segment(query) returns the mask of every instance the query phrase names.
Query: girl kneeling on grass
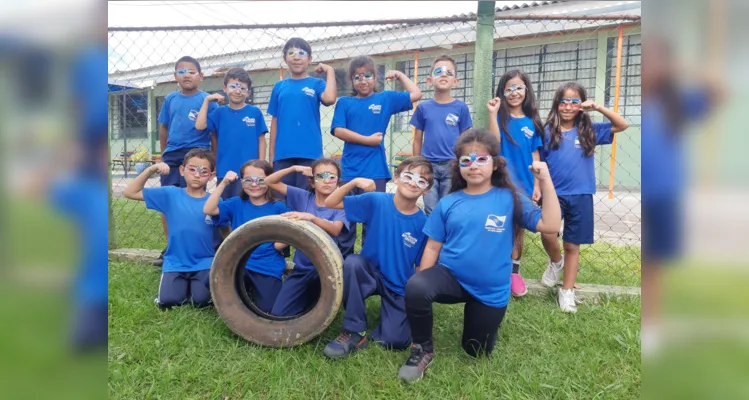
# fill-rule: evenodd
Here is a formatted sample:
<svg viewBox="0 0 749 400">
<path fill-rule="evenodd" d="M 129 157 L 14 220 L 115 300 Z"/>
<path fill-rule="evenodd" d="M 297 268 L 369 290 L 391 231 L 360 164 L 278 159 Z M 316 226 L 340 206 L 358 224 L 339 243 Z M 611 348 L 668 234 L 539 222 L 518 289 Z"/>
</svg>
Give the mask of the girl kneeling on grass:
<svg viewBox="0 0 749 400">
<path fill-rule="evenodd" d="M 460 136 L 454 149 L 457 159 L 452 162 L 453 167 L 451 194 L 442 199 L 429 217 L 423 231 L 429 237 L 421 262 L 421 270 L 408 280 L 405 295 L 406 311 L 412 335 L 411 356 L 399 370 L 398 377 L 410 383 L 419 380 L 434 358 L 432 335 L 433 318 L 432 307 L 433 302 L 446 304 L 465 303 L 462 347 L 470 355 L 475 357 L 482 353 L 490 354 L 496 341 L 497 332 L 505 314 L 510 295 L 513 244 L 522 229 L 555 234 L 560 228 L 560 210 L 555 191 L 545 163 L 535 161 L 528 167 L 538 181 L 545 200 L 543 210 L 517 191 L 511 180 L 505 160 L 499 156 L 499 142 L 493 134 L 485 130 L 471 129 Z"/>
<path fill-rule="evenodd" d="M 337 188 L 340 174 L 340 167 L 334 160 L 325 158 L 314 161 L 310 167 L 302 166 L 294 166 L 275 172 L 266 179 L 268 186 L 286 197 L 287 207 L 294 211 L 282 215 L 292 219 L 309 221 L 318 226 L 335 239 L 339 235 L 349 230 L 349 224 L 343 211 L 325 207 L 324 203 L 326 198 Z M 320 291 L 320 282 L 318 273 L 311 261 L 305 254 L 296 250 L 293 261 L 295 265 L 294 269 L 286 278 L 270 314 L 278 316 L 291 316 L 300 314 L 315 304 L 319 297 Z M 309 191 L 285 184 L 281 181 L 285 176 L 293 173 L 300 173 L 310 178 Z"/>
<path fill-rule="evenodd" d="M 574 82 L 569 82 L 560 86 L 556 91 L 548 117 L 542 155 L 547 163 L 558 193 L 558 200 L 562 210 L 562 217 L 565 222 L 563 235 L 564 257 L 561 255 L 557 232 L 542 234 L 542 241 L 545 249 L 550 258 L 548 266 L 541 278 L 541 283 L 548 287 L 554 287 L 559 279 L 559 273 L 563 270 L 563 284 L 558 293 L 558 304 L 562 311 L 573 313 L 577 311 L 574 287 L 578 270 L 580 245 L 594 243 L 594 219 L 593 196 L 596 192 L 596 185 L 594 156 L 595 146 L 603 144 L 611 144 L 615 133 L 623 131 L 629 127 L 627 121 L 615 112 L 588 100 L 585 88 Z M 612 122 L 593 123 L 587 111 L 598 111 Z M 542 193 L 542 199 L 545 208 L 546 200 Z"/>
<path fill-rule="evenodd" d="M 260 217 L 283 214 L 287 211 L 285 204 L 274 200 L 270 191 L 266 185 L 265 180 L 268 174 L 272 173 L 272 168 L 266 160 L 252 160 L 244 163 L 240 169 L 242 176 L 241 181 L 242 191 L 239 197 L 233 197 L 225 201 L 220 201 L 222 194 L 230 184 L 238 179 L 237 173 L 229 170 L 204 205 L 203 210 L 205 214 L 218 217 L 218 225 L 230 224 L 232 229 L 236 229 L 245 223 Z M 258 308 L 264 312 L 270 312 L 282 285 L 282 275 L 286 266 L 285 258 L 274 248 L 274 243 L 263 243 L 255 250 L 247 261 L 244 280 L 252 286 L 251 295 L 252 300 Z"/>
</svg>

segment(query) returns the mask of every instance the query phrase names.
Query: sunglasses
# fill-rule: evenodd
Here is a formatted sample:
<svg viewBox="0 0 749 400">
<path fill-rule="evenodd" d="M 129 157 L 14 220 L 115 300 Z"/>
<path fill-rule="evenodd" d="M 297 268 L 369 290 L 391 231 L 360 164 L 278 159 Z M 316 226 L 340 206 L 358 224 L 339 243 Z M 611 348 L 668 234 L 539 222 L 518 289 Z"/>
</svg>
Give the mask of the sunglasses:
<svg viewBox="0 0 749 400">
<path fill-rule="evenodd" d="M 415 184 L 419 189 L 426 189 L 429 185 L 429 181 L 424 177 L 417 173 L 407 172 L 402 172 L 400 175 L 400 179 L 402 182 Z"/>
<path fill-rule="evenodd" d="M 211 175 L 211 173 L 210 169 L 205 167 L 192 165 L 189 165 L 185 167 L 185 169 L 188 173 L 202 177 L 206 177 Z"/>
<path fill-rule="evenodd" d="M 560 105 L 569 105 L 567 104 L 575 105 L 579 105 L 582 103 L 581 99 L 577 98 L 562 98 L 560 101 Z"/>
<path fill-rule="evenodd" d="M 308 55 L 307 51 L 300 49 L 295 49 L 289 49 L 286 54 L 287 56 L 292 57 L 297 57 L 302 58 L 308 56 Z"/>
<path fill-rule="evenodd" d="M 470 167 L 474 163 L 479 166 L 488 165 L 491 161 L 493 157 L 489 154 L 483 154 L 479 155 L 475 152 L 471 152 L 468 156 L 461 156 L 459 159 L 459 163 L 460 167 Z"/>
<path fill-rule="evenodd" d="M 515 84 L 513 84 L 508 88 L 504 90 L 504 95 L 507 96 L 511 95 L 513 93 L 525 93 L 526 87 L 524 86 L 519 86 Z"/>
<path fill-rule="evenodd" d="M 252 185 L 261 186 L 265 186 L 265 178 L 263 177 L 253 176 L 249 176 L 248 177 L 244 177 L 241 181 L 243 186 L 254 186 Z"/>
<path fill-rule="evenodd" d="M 352 77 L 353 82 L 358 82 L 364 80 L 371 80 L 374 78 L 374 74 L 370 72 L 354 75 Z"/>
<path fill-rule="evenodd" d="M 189 74 L 189 75 L 194 76 L 198 75 L 198 71 L 190 69 L 178 69 L 177 71 L 176 69 L 176 74 L 181 77 L 183 77 Z"/>
<path fill-rule="evenodd" d="M 435 77 L 440 77 L 445 75 L 449 77 L 454 77 L 455 75 L 454 71 L 449 69 L 445 67 L 436 67 L 432 72 L 432 76 Z"/>
<path fill-rule="evenodd" d="M 246 87 L 238 83 L 232 83 L 234 84 L 229 84 L 227 87 L 228 90 L 233 91 L 239 91 L 243 93 L 248 91 L 248 87 Z"/>
<path fill-rule="evenodd" d="M 317 182 L 330 183 L 334 183 L 338 181 L 338 177 L 336 174 L 328 172 L 321 172 L 323 173 L 318 173 L 314 174 L 314 180 Z"/>
</svg>

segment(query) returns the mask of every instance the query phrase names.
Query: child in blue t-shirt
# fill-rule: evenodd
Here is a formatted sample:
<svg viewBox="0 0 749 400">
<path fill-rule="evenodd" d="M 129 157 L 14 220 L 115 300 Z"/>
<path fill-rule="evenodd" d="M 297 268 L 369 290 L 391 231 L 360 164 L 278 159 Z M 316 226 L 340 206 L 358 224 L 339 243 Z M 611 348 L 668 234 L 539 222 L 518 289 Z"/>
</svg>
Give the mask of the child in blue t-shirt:
<svg viewBox="0 0 749 400">
<path fill-rule="evenodd" d="M 332 209 L 325 206 L 325 200 L 338 186 L 340 171 L 338 164 L 334 160 L 323 158 L 312 163 L 311 167 L 299 166 L 294 166 L 278 171 L 267 177 L 265 181 L 268 186 L 286 197 L 288 210 L 294 210 L 282 215 L 296 220 L 308 221 L 318 226 L 335 239 L 342 233 L 349 230 L 350 226 L 343 211 Z M 321 283 L 317 271 L 309 258 L 303 252 L 296 250 L 294 257 L 294 269 L 286 278 L 270 314 L 278 316 L 291 316 L 300 314 L 315 304 L 319 297 Z M 282 178 L 292 173 L 299 173 L 308 177 L 310 190 L 305 190 L 283 183 Z"/>
<path fill-rule="evenodd" d="M 203 207 L 208 197 L 204 187 L 214 174 L 215 158 L 209 149 L 192 149 L 185 157 L 179 171 L 187 184 L 186 189 L 170 186 L 143 189 L 145 183 L 154 172 L 164 175 L 170 174 L 170 166 L 163 162 L 151 166 L 128 184 L 124 191 L 124 196 L 129 199 L 145 201 L 146 207 L 160 212 L 164 215 L 170 228 L 158 296 L 155 301 L 160 308 L 164 309 L 190 302 L 199 307 L 208 305 L 211 299 L 209 284 L 210 269 L 215 254 L 214 239 L 216 228 L 211 218 L 204 214 Z"/>
<path fill-rule="evenodd" d="M 377 81 L 376 68 L 373 60 L 366 56 L 358 56 L 351 61 L 348 68 L 348 74 L 353 86 L 354 95 L 340 98 L 337 102 L 331 127 L 331 133 L 345 142 L 342 153 L 342 184 L 359 177 L 371 179 L 375 182 L 377 192 L 386 192 L 386 182 L 391 178 L 383 140 L 392 115 L 412 109 L 412 104 L 421 98 L 421 93 L 416 84 L 400 71 L 388 71 L 385 75 L 384 80 L 393 80 L 398 79 L 405 88 L 406 92 L 387 91 L 375 92 L 375 85 Z M 341 240 L 352 245 L 356 239 L 356 231 Z M 351 195 L 364 193 L 360 188 L 354 186 Z M 366 235 L 366 225 L 362 230 L 363 242 Z"/>
<path fill-rule="evenodd" d="M 554 96 L 550 112 L 548 116 L 542 156 L 547 163 L 557 191 L 562 211 L 562 218 L 565 222 L 563 235 L 564 249 L 564 258 L 561 254 L 557 232 L 542 235 L 543 244 L 550 258 L 548 266 L 542 276 L 541 283 L 549 287 L 554 287 L 559 279 L 559 274 L 564 268 L 562 288 L 558 291 L 558 301 L 561 311 L 575 313 L 577 309 L 574 288 L 579 260 L 579 248 L 581 244 L 592 244 L 594 240 L 594 219 L 593 196 L 596 192 L 596 184 L 594 158 L 595 145 L 612 144 L 614 133 L 623 131 L 629 127 L 627 121 L 616 113 L 587 99 L 586 91 L 582 86 L 574 82 L 568 82 L 559 87 Z M 598 111 L 612 122 L 593 123 L 587 111 Z M 545 208 L 546 199 L 543 198 Z"/>
<path fill-rule="evenodd" d="M 415 129 L 412 152 L 414 156 L 422 155 L 431 162 L 434 172 L 434 184 L 431 189 L 424 197 L 424 212 L 429 215 L 439 200 L 448 194 L 451 184 L 451 169 L 448 164 L 450 160 L 454 159 L 453 148 L 460 134 L 473 126 L 468 106 L 463 102 L 452 97 L 451 91 L 458 83 L 456 61 L 448 55 L 441 55 L 433 61 L 430 75 L 427 79 L 427 84 L 434 86 L 434 98 L 418 104 L 410 122 Z"/>
<path fill-rule="evenodd" d="M 429 217 L 423 231 L 428 238 L 421 262 L 421 269 L 406 283 L 406 309 L 413 340 L 410 357 L 398 372 L 399 378 L 411 382 L 419 380 L 434 358 L 432 335 L 433 318 L 432 304 L 436 302 L 446 304 L 465 303 L 462 348 L 470 355 L 475 357 L 482 353 L 490 354 L 495 344 L 498 330 L 505 314 L 510 295 L 512 247 L 521 227 L 532 231 L 557 232 L 560 226 L 560 211 L 552 182 L 545 164 L 538 161 L 529 166 L 538 180 L 546 201 L 542 210 L 526 197 L 518 193 L 510 177 L 505 159 L 499 156 L 499 142 L 490 131 L 473 129 L 461 135 L 455 147 L 454 178 L 451 194 L 442 199 Z"/>
<path fill-rule="evenodd" d="M 532 174 L 526 166 L 540 160 L 539 149 L 542 145 L 543 127 L 539 116 L 531 81 L 527 75 L 521 71 L 516 69 L 503 74 L 496 89 L 495 98 L 488 102 L 489 116 L 489 129 L 497 138 L 500 142 L 500 156 L 504 157 L 507 163 L 507 167 L 513 182 L 518 190 L 524 195 L 537 202 L 540 198 L 540 189 Z M 524 232 L 519 232 L 513 248 L 512 259 L 513 266 L 511 290 L 512 295 L 519 297 L 527 294 L 527 289 L 519 270 L 524 240 Z"/>
<path fill-rule="evenodd" d="M 343 267 L 343 303 L 345 310 L 342 333 L 325 347 L 324 354 L 332 358 L 343 358 L 355 351 L 366 347 L 368 340 L 366 335 L 367 325 L 365 300 L 370 296 L 379 295 L 381 300 L 380 320 L 370 337 L 387 348 L 399 350 L 407 348 L 410 341 L 410 330 L 406 319 L 404 295 L 406 282 L 412 276 L 422 254 L 425 238 L 422 230 L 427 217 L 416 205 L 418 198 L 428 191 L 433 182 L 433 172 L 430 161 L 423 157 L 410 157 L 399 165 L 395 181 L 397 186 L 395 194 L 377 192 L 351 196 L 346 196 L 355 186 L 366 192 L 376 191 L 376 185 L 371 179 L 357 178 L 338 189 L 327 198 L 326 204 L 332 208 L 344 208 L 349 220 L 368 224 L 370 233 L 369 238 L 364 244 L 360 255 L 351 255 L 345 259 Z"/>
<path fill-rule="evenodd" d="M 265 183 L 266 176 L 272 173 L 272 168 L 266 160 L 250 160 L 243 164 L 240 169 L 242 176 L 241 181 L 236 173 L 230 170 L 226 172 L 224 178 L 218 185 L 205 204 L 203 210 L 206 215 L 217 216 L 218 225 L 230 224 L 231 228 L 235 229 L 247 222 L 260 217 L 284 214 L 287 210 L 285 204 L 274 200 L 271 192 Z M 264 243 L 255 249 L 246 264 L 245 281 L 251 287 L 250 296 L 255 305 L 262 311 L 267 313 L 271 311 L 282 285 L 282 276 L 286 266 L 285 258 L 276 250 L 273 243 Z M 225 201 L 220 201 L 221 196 L 228 186 L 238 180 L 243 190 L 238 197 L 233 197 Z"/>
<path fill-rule="evenodd" d="M 267 111 L 272 117 L 270 132 L 269 155 L 275 172 L 295 165 L 310 166 L 313 161 L 323 156 L 322 135 L 320 124 L 320 104 L 329 106 L 335 103 L 337 93 L 334 69 L 326 64 L 319 63 L 314 71 L 319 73 L 326 72 L 326 81 L 313 77 L 309 77 L 307 71 L 311 62 L 312 52 L 310 45 L 303 38 L 290 38 L 283 47 L 283 58 L 289 69 L 291 76 L 276 83 L 272 90 Z M 308 178 L 298 172 L 284 177 L 285 184 L 304 189 L 308 189 Z"/>
<path fill-rule="evenodd" d="M 223 89 L 229 100 L 229 104 L 215 109 L 208 115 L 208 108 L 213 101 L 221 103 L 225 101 L 223 93 L 215 93 L 205 98 L 197 118 L 195 125 L 197 129 L 207 129 L 214 133 L 215 148 L 217 149 L 217 185 L 221 183 L 228 171 L 241 171 L 240 166 L 247 160 L 266 160 L 266 142 L 265 135 L 268 131 L 263 115 L 259 108 L 245 102 L 251 90 L 251 79 L 247 71 L 241 68 L 233 68 L 225 75 Z M 226 200 L 239 195 L 243 192 L 242 182 L 237 179 L 227 185 L 222 193 L 222 199 Z"/>
<path fill-rule="evenodd" d="M 171 186 L 186 187 L 186 182 L 179 172 L 185 156 L 189 151 L 195 148 L 209 149 L 211 147 L 210 132 L 204 129 L 197 129 L 195 123 L 200 109 L 208 93 L 199 90 L 199 83 L 204 79 L 199 62 L 191 57 L 185 56 L 176 61 L 174 77 L 180 87 L 180 91 L 173 92 L 166 96 L 158 117 L 161 161 L 169 166 L 169 173 L 161 176 L 160 181 L 162 187 Z M 164 228 L 165 236 L 169 237 L 168 226 L 166 222 L 166 217 L 162 215 L 162 223 Z M 154 264 L 156 266 L 162 266 L 164 250 Z M 215 103 L 208 106 L 209 112 L 218 107 Z"/>
</svg>

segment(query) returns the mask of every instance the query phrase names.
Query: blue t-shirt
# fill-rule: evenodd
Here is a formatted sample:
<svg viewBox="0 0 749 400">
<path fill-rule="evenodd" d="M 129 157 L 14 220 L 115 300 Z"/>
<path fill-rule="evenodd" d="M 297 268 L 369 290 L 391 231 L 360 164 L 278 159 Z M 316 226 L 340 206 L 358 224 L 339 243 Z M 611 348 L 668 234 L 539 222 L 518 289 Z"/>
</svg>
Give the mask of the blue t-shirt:
<svg viewBox="0 0 749 400">
<path fill-rule="evenodd" d="M 377 192 L 372 192 L 354 196 L 345 196 L 344 201 L 344 209 L 350 221 L 367 224 L 367 238 L 360 254 L 381 271 L 384 283 L 387 288 L 401 296 L 405 296 L 405 286 L 408 279 L 414 274 L 415 266 L 419 266 L 426 241 L 423 231 L 427 216 L 420 210 L 411 215 L 405 215 L 396 208 L 394 202 L 394 194 Z"/>
<path fill-rule="evenodd" d="M 596 186 L 594 156 L 585 156 L 585 153 L 578 140 L 578 131 L 576 127 L 566 132 L 562 132 L 562 139 L 557 149 L 549 150 L 550 137 L 548 125 L 545 129 L 545 141 L 542 156 L 547 163 L 549 170 L 557 195 L 596 194 Z M 608 122 L 592 124 L 596 137 L 596 145 L 611 144 L 614 136 L 611 132 L 612 124 Z"/>
<path fill-rule="evenodd" d="M 218 142 L 217 165 L 217 177 L 222 179 L 229 170 L 241 175 L 240 167 L 247 161 L 259 158 L 258 138 L 268 132 L 264 118 L 260 109 L 252 105 L 246 105 L 237 111 L 227 106 L 218 107 L 207 116 L 207 130 L 216 132 Z"/>
<path fill-rule="evenodd" d="M 507 127 L 510 135 L 516 144 L 512 144 L 506 138 L 507 132 L 503 131 L 500 124 L 501 135 L 502 139 L 500 145 L 500 156 L 506 158 L 513 183 L 525 194 L 529 196 L 533 194 L 534 180 L 533 175 L 528 168 L 533 162 L 532 153 L 543 146 L 540 132 L 536 132 L 535 127 L 531 118 L 526 116 L 519 118 L 509 117 Z"/>
<path fill-rule="evenodd" d="M 455 192 L 441 199 L 431 214 L 423 230 L 425 235 L 434 240 L 443 243 L 439 256 L 438 263 L 449 269 L 464 289 L 483 304 L 492 307 L 505 307 L 509 301 L 512 267 L 511 258 L 514 234 L 513 215 L 514 205 L 511 191 L 494 187 L 487 192 L 479 195 L 469 195 L 462 191 Z M 524 196 L 519 196 L 523 208 L 521 226 L 534 233 L 541 216 L 541 209 Z"/>
<path fill-rule="evenodd" d="M 181 149 L 203 148 L 210 149 L 210 132 L 208 129 L 204 130 L 196 130 L 195 123 L 199 111 L 202 106 L 204 100 L 209 94 L 203 91 L 199 91 L 193 95 L 187 96 L 178 91 L 167 94 L 158 118 L 158 122 L 168 127 L 167 146 L 163 153 Z M 208 108 L 209 114 L 219 106 L 214 102 L 210 102 Z"/>
<path fill-rule="evenodd" d="M 254 205 L 248 200 L 243 200 L 239 197 L 234 197 L 218 203 L 219 215 L 214 217 L 214 222 L 220 225 L 230 224 L 232 229 L 236 229 L 245 223 L 257 218 L 274 215 L 278 215 L 287 211 L 286 205 L 282 202 L 268 202 L 259 206 Z M 260 245 L 252 254 L 248 260 L 246 266 L 248 270 L 254 271 L 262 274 L 281 278 L 286 266 L 285 260 L 281 254 L 275 250 L 273 242 L 267 242 Z"/>
<path fill-rule="evenodd" d="M 344 224 L 344 229 L 348 229 L 349 223 L 343 210 L 333 209 L 322 206 L 318 206 L 315 202 L 315 194 L 308 191 L 288 185 L 286 199 L 288 208 L 298 212 L 304 212 L 312 214 L 320 218 L 331 222 L 340 221 Z M 295 265 L 295 269 L 306 270 L 314 269 L 314 266 L 309 258 L 305 254 L 300 251 L 296 251 L 293 261 Z"/>
<path fill-rule="evenodd" d="M 336 105 L 330 132 L 333 133 L 335 128 L 345 128 L 364 136 L 370 136 L 375 133 L 382 132 L 383 140 L 379 146 L 375 147 L 345 142 L 342 153 L 342 181 L 349 181 L 359 177 L 374 179 L 390 179 L 391 175 L 389 170 L 384 146 L 387 129 L 391 116 L 397 113 L 410 110 L 412 106 L 409 92 L 383 91 L 364 98 L 352 96 L 340 98 Z"/>
<path fill-rule="evenodd" d="M 83 139 L 87 142 L 95 140 L 107 129 L 108 117 L 108 109 L 101 84 L 106 80 L 107 68 L 107 50 L 103 44 L 96 43 L 86 46 L 78 55 L 73 68 L 73 75 L 70 89 L 75 96 L 75 100 L 79 108 L 76 122 L 80 126 L 80 130 L 83 135 Z"/>
<path fill-rule="evenodd" d="M 292 158 L 318 159 L 323 156 L 322 145 L 322 132 L 320 126 L 320 111 L 321 97 L 326 88 L 326 82 L 320 79 L 311 77 L 300 79 L 294 79 L 288 78 L 277 82 L 273 87 L 268 107 L 268 114 L 277 118 L 277 126 L 274 156 L 274 161 Z"/>
<path fill-rule="evenodd" d="M 107 220 L 103 217 L 107 211 L 107 188 L 97 179 L 93 177 L 74 176 L 60 179 L 54 183 L 50 191 L 50 200 L 54 208 L 63 213 L 74 221 L 79 235 L 80 256 L 81 257 L 74 284 L 74 297 L 78 304 L 107 304 L 108 264 L 108 227 Z"/>
<path fill-rule="evenodd" d="M 678 198 L 684 190 L 686 165 L 685 158 L 685 137 L 683 132 L 675 132 L 676 128 L 669 125 L 665 108 L 661 100 L 655 99 L 644 99 L 642 108 L 648 111 L 642 115 L 641 121 L 642 139 L 641 155 L 642 163 L 642 187 L 643 201 L 666 198 Z M 680 103 L 679 108 L 685 117 L 685 122 L 693 122 L 702 118 L 710 108 L 711 98 L 704 90 L 697 88 L 681 93 L 679 99 Z"/>
<path fill-rule="evenodd" d="M 209 196 L 208 192 L 202 198 L 196 198 L 187 194 L 186 189 L 172 186 L 143 189 L 143 196 L 147 208 L 158 211 L 165 215 L 168 227 L 168 239 L 162 271 L 166 273 L 171 272 L 191 272 L 210 269 L 215 253 L 214 242 L 215 226 L 212 218 L 203 213 L 203 207 Z"/>
<path fill-rule="evenodd" d="M 418 105 L 409 123 L 425 133 L 421 154 L 431 162 L 439 162 L 446 161 L 456 158 L 453 149 L 460 134 L 473 126 L 469 110 L 465 103 L 456 99 L 448 104 L 441 104 L 432 99 Z"/>
</svg>

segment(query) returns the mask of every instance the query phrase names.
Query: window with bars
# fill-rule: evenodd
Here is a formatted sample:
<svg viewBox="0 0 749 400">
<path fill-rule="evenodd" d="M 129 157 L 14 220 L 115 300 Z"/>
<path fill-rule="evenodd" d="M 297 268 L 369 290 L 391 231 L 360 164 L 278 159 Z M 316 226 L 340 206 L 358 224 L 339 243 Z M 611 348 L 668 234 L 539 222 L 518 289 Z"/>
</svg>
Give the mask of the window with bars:
<svg viewBox="0 0 749 400">
<path fill-rule="evenodd" d="M 450 55 L 456 62 L 456 75 L 459 80 L 457 86 L 451 90 L 451 94 L 453 98 L 458 99 L 466 103 L 473 116 L 473 90 L 474 54 L 461 54 L 459 55 Z M 427 84 L 426 79 L 431 73 L 431 65 L 435 58 L 419 58 L 418 69 L 418 78 L 416 75 L 414 69 L 416 62 L 412 60 L 401 61 L 396 63 L 396 69 L 402 72 L 411 79 L 415 80 L 422 93 L 421 101 L 432 99 L 434 95 L 434 90 L 432 86 Z M 396 115 L 393 125 L 394 131 L 407 131 L 411 130 L 410 121 L 413 114 L 413 110 L 407 112 L 403 112 Z M 397 81 L 395 90 L 403 91 L 404 89 L 401 83 Z"/>
<path fill-rule="evenodd" d="M 268 112 L 268 107 L 272 90 L 274 85 L 267 85 L 263 86 L 254 86 L 252 91 L 253 95 L 253 105 L 258 107 L 262 112 L 266 120 L 266 126 L 270 129 L 271 122 L 272 116 Z"/>
<path fill-rule="evenodd" d="M 581 41 L 567 42 L 498 50 L 494 52 L 493 94 L 496 90 L 496 86 L 505 72 L 514 69 L 519 69 L 527 74 L 533 86 L 539 109 L 539 113 L 543 120 L 550 109 L 554 94 L 560 85 L 569 81 L 576 81 L 588 90 L 590 98 L 594 96 L 597 50 L 597 40 L 591 39 Z"/>
<path fill-rule="evenodd" d="M 142 139 L 148 137 L 147 127 L 148 125 L 148 95 L 141 93 L 126 94 L 127 93 L 116 93 L 111 97 L 113 110 L 113 120 L 114 128 L 112 131 L 112 139 L 116 140 L 121 139 Z"/>
<path fill-rule="evenodd" d="M 632 124 L 638 126 L 641 122 L 641 35 L 632 35 L 623 37 L 622 52 L 622 61 L 618 112 Z M 604 105 L 608 108 L 613 109 L 615 96 L 616 80 L 617 38 L 609 38 L 607 46 L 607 55 L 606 96 Z"/>
</svg>

